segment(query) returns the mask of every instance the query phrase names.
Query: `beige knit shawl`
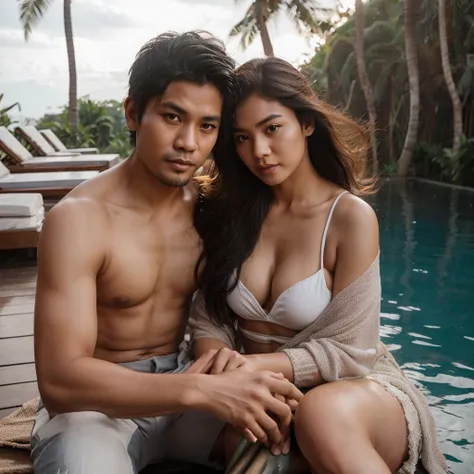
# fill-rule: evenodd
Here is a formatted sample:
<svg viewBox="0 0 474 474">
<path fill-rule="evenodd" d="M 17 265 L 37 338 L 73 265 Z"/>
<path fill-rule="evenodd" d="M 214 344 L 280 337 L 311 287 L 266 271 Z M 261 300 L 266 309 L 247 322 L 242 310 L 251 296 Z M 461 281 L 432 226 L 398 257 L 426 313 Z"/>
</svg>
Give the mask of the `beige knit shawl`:
<svg viewBox="0 0 474 474">
<path fill-rule="evenodd" d="M 335 296 L 325 310 L 318 316 L 314 322 L 278 350 L 287 353 L 293 367 L 295 385 L 301 388 L 313 387 L 318 372 L 326 382 L 363 377 L 374 380 L 399 399 L 404 409 L 409 431 L 409 458 L 400 472 L 411 473 L 415 471 L 417 463 L 420 459 L 429 474 L 439 474 L 448 472 L 444 457 L 439 448 L 434 421 L 428 405 L 423 395 L 405 375 L 379 338 L 381 290 L 379 260 L 378 255 L 368 269 L 357 279 Z M 224 342 L 231 348 L 236 349 L 235 332 L 230 328 L 217 327 L 208 317 L 202 296 L 198 293 L 190 318 L 191 339 L 208 338 L 215 338 Z"/>
</svg>

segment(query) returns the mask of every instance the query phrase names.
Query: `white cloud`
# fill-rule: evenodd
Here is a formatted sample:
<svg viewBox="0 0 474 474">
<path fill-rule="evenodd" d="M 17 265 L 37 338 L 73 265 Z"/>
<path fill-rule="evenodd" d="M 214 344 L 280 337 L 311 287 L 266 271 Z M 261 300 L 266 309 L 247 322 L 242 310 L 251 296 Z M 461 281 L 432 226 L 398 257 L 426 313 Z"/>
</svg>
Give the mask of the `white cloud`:
<svg viewBox="0 0 474 474">
<path fill-rule="evenodd" d="M 161 32 L 169 30 L 183 31 L 193 29 L 205 29 L 224 40 L 231 55 L 240 63 L 256 56 L 263 56 L 263 51 L 259 37 L 246 52 L 242 51 L 237 38 L 230 39 L 228 34 L 233 25 L 243 16 L 251 1 L 237 3 L 233 0 L 168 0 L 161 2 L 154 0 L 75 0 L 72 4 L 73 27 L 78 77 L 78 96 L 89 95 L 95 99 L 121 99 L 126 95 L 128 70 L 143 43 Z M 5 93 L 4 104 L 21 102 L 23 117 L 38 117 L 67 103 L 68 73 L 67 57 L 62 18 L 62 0 L 54 1 L 46 15 L 34 29 L 29 41 L 25 42 L 19 18 L 17 0 L 1 0 L 0 37 L 0 93 Z M 288 19 L 281 18 L 269 27 L 276 55 L 295 63 L 313 50 L 306 39 L 298 35 Z"/>
</svg>

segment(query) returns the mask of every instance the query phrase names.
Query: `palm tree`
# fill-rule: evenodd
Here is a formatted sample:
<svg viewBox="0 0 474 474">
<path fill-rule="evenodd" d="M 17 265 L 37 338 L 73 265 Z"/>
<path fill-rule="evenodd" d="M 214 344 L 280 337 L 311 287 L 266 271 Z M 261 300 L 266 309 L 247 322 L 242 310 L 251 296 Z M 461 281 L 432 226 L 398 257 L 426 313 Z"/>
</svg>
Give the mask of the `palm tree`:
<svg viewBox="0 0 474 474">
<path fill-rule="evenodd" d="M 415 39 L 416 11 L 417 5 L 419 0 L 405 0 L 404 5 L 405 46 L 406 54 L 406 60 L 409 80 L 410 98 L 410 110 L 408 127 L 402 152 L 398 162 L 398 168 L 397 172 L 400 177 L 407 177 L 417 139 L 419 122 L 420 106 L 419 73 Z"/>
<path fill-rule="evenodd" d="M 328 12 L 332 10 L 326 7 L 321 6 L 319 0 L 254 0 L 248 9 L 243 19 L 232 28 L 229 36 L 241 36 L 241 46 L 245 49 L 253 42 L 258 33 L 260 35 L 264 51 L 266 56 L 273 56 L 274 53 L 267 26 L 268 21 L 278 12 L 285 11 L 291 18 L 298 31 L 302 34 L 304 30 L 308 30 L 312 33 L 320 32 L 322 23 L 316 19 L 324 12 Z M 237 3 L 242 0 L 236 0 Z"/>
<path fill-rule="evenodd" d="M 439 0 L 438 5 L 438 13 L 439 33 L 442 67 L 447 87 L 451 98 L 453 110 L 454 127 L 453 152 L 456 153 L 460 150 L 461 140 L 463 129 L 462 105 L 453 78 L 449 58 L 446 23 L 446 4 L 445 0 Z"/>
<path fill-rule="evenodd" d="M 21 111 L 21 107 L 19 103 L 17 102 L 8 106 L 2 108 L 1 106 L 1 102 L 3 101 L 4 94 L 0 92 L 0 126 L 4 126 L 6 127 L 10 126 L 14 122 L 9 115 L 9 112 L 16 107 L 17 107 L 19 111 Z"/>
<path fill-rule="evenodd" d="M 372 173 L 377 174 L 378 170 L 377 149 L 376 134 L 375 130 L 376 126 L 376 115 L 375 106 L 372 88 L 367 74 L 364 55 L 364 12 L 362 2 L 362 0 L 355 0 L 355 7 L 356 39 L 356 54 L 358 75 L 361 87 L 364 93 L 369 119 L 369 130 L 371 138 L 372 158 Z"/>
<path fill-rule="evenodd" d="M 68 112 L 71 129 L 74 136 L 77 136 L 78 124 L 77 87 L 77 77 L 73 36 L 71 14 L 71 0 L 63 0 L 63 13 L 66 42 L 68 58 L 69 74 L 69 105 Z M 20 9 L 20 20 L 23 24 L 25 40 L 28 40 L 33 27 L 43 16 L 52 2 L 52 0 L 18 0 Z"/>
</svg>

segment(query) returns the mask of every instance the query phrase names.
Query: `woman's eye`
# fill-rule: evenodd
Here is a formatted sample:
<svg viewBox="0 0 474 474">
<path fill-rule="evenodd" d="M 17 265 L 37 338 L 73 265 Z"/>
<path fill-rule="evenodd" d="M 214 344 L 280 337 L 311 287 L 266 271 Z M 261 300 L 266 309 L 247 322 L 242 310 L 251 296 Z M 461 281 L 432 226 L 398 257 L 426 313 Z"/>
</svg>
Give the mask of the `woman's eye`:
<svg viewBox="0 0 474 474">
<path fill-rule="evenodd" d="M 235 139 L 237 143 L 241 143 L 247 140 L 247 137 L 244 135 L 237 135 L 235 138 Z"/>
<path fill-rule="evenodd" d="M 270 125 L 268 128 L 268 132 L 273 133 L 274 133 L 281 127 L 278 125 Z"/>
</svg>

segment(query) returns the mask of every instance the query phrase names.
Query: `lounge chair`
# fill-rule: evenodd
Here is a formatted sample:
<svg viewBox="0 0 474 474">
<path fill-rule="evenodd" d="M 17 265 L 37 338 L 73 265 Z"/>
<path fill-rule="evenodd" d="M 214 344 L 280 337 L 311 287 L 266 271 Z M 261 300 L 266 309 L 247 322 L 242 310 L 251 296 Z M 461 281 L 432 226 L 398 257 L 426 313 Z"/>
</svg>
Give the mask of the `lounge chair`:
<svg viewBox="0 0 474 474">
<path fill-rule="evenodd" d="M 12 173 L 29 172 L 74 171 L 102 171 L 111 167 L 118 163 L 120 159 L 119 154 L 91 155 L 66 156 L 62 157 L 57 156 L 49 157 L 34 157 L 16 138 L 6 127 L 0 127 L 0 147 L 14 164 L 8 167 Z"/>
<path fill-rule="evenodd" d="M 57 151 L 35 127 L 31 125 L 27 126 L 20 126 L 16 127 L 15 132 L 28 143 L 37 154 L 43 156 L 80 156 L 82 153 L 70 150 L 62 151 Z M 93 148 L 94 154 L 96 154 L 97 150 Z"/>
<path fill-rule="evenodd" d="M 83 182 L 98 175 L 99 171 L 67 171 L 22 173 L 12 174 L 9 169 L 0 162 L 0 193 L 39 193 L 44 196 L 59 198 L 64 196 L 71 191 L 74 187 Z"/>
<path fill-rule="evenodd" d="M 0 194 L 0 250 L 4 250 L 24 248 L 36 248 L 45 215 L 45 210 L 42 195 L 38 194 L 8 193 L 10 194 Z"/>
<path fill-rule="evenodd" d="M 67 148 L 55 133 L 50 129 L 41 129 L 40 132 L 44 137 L 57 152 L 70 152 L 84 154 L 90 154 L 99 153 L 98 148 Z"/>
<path fill-rule="evenodd" d="M 15 128 L 15 133 L 26 142 L 29 147 L 39 156 L 79 156 L 81 153 L 67 152 L 57 152 L 49 143 L 39 131 L 33 126 L 19 126 Z"/>
</svg>

